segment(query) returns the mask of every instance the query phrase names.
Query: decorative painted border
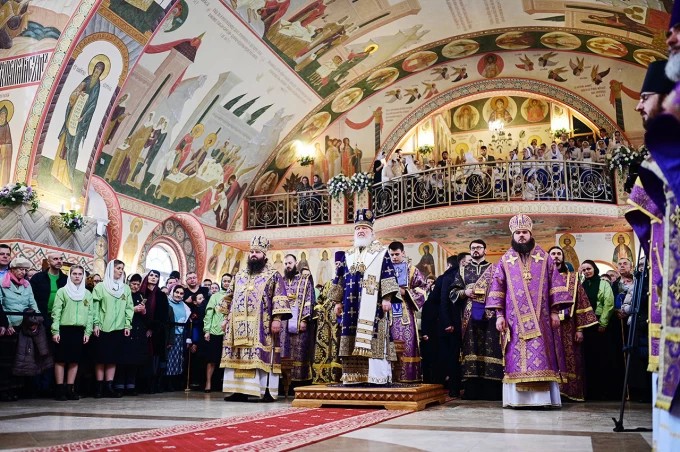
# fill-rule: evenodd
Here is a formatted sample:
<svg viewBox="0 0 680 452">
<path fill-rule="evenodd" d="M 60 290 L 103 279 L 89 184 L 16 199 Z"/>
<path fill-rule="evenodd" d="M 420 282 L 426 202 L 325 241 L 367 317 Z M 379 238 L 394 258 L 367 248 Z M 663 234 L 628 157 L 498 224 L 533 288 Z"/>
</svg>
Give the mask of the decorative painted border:
<svg viewBox="0 0 680 452">
<path fill-rule="evenodd" d="M 68 24 L 60 37 L 48 66 L 45 71 L 35 96 L 31 110 L 22 135 L 22 139 L 17 158 L 15 173 L 15 179 L 20 182 L 29 182 L 29 168 L 38 127 L 43 125 L 41 121 L 46 112 L 46 103 L 52 98 L 51 94 L 62 74 L 62 67 L 69 54 L 69 49 L 84 27 L 86 20 L 102 0 L 83 0 L 74 12 Z"/>
<path fill-rule="evenodd" d="M 390 151 L 397 146 L 400 139 L 428 115 L 455 101 L 471 96 L 497 91 L 513 91 L 534 94 L 555 100 L 577 111 L 587 119 L 595 124 L 608 130 L 621 130 L 614 122 L 596 106 L 586 99 L 562 87 L 536 80 L 517 78 L 495 78 L 493 79 L 475 81 L 458 87 L 453 88 L 434 97 L 428 102 L 415 109 L 404 118 L 392 131 L 384 141 L 378 153 L 382 151 Z"/>
<path fill-rule="evenodd" d="M 96 176 L 92 177 L 90 186 L 101 196 L 105 203 L 108 213 L 107 235 L 108 243 L 108 258 L 111 259 L 117 258 L 122 238 L 122 212 L 118 197 L 112 187 L 101 178 Z"/>
</svg>

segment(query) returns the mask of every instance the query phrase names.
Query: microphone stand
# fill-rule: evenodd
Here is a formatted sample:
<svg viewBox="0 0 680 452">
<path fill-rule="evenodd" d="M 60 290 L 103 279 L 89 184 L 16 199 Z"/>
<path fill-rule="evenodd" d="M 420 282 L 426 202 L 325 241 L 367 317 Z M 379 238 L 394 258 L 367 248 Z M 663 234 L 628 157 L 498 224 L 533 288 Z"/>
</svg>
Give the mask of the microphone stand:
<svg viewBox="0 0 680 452">
<path fill-rule="evenodd" d="M 649 275 L 647 261 L 640 271 L 640 261 L 642 254 L 642 246 L 640 246 L 638 252 L 638 259 L 634 275 L 634 282 L 630 317 L 630 326 L 626 343 L 622 349 L 626 357 L 625 368 L 625 372 L 622 397 L 620 404 L 619 419 L 612 417 L 615 426 L 613 432 L 651 432 L 652 429 L 640 427 L 632 429 L 626 429 L 623 425 L 628 381 L 629 377 L 631 360 L 633 353 L 637 347 L 636 342 L 638 318 L 640 307 L 644 298 L 648 299 Z"/>
</svg>

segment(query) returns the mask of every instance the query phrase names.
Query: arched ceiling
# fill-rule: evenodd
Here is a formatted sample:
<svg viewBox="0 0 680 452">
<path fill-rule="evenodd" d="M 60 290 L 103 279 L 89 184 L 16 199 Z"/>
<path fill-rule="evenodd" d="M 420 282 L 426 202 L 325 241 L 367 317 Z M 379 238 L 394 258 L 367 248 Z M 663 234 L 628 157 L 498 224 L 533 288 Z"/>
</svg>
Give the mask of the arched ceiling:
<svg viewBox="0 0 680 452">
<path fill-rule="evenodd" d="M 445 0 L 92 0 L 55 2 L 32 0 L 20 34 L 2 42 L 1 58 L 26 58 L 44 52 L 41 76 L 30 84 L 15 84 L 9 91 L 15 117 L 11 122 L 15 156 L 13 170 L 17 178 L 29 180 L 45 194 L 45 202 L 55 207 L 70 197 L 80 198 L 95 175 L 120 194 L 123 208 L 142 215 L 149 204 L 171 212 L 191 212 L 206 226 L 226 229 L 238 216 L 239 203 L 247 194 L 279 191 L 291 174 L 333 174 L 355 156 L 365 171 L 379 149 L 391 150 L 408 126 L 428 112 L 487 91 L 531 91 L 573 107 L 598 125 L 609 124 L 632 136 L 641 135 L 641 123 L 633 109 L 647 63 L 665 56 L 664 36 L 671 0 L 577 0 Z M 316 161 L 311 167 L 299 167 L 294 140 L 308 144 Z"/>
</svg>

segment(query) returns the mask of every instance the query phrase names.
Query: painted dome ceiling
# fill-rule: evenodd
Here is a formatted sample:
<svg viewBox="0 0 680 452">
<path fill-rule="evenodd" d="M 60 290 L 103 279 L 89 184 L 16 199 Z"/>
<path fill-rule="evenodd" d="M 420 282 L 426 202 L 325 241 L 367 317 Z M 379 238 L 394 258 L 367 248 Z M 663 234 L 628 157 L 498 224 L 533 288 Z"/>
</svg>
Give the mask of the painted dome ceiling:
<svg viewBox="0 0 680 452">
<path fill-rule="evenodd" d="M 209 227 L 226 229 L 238 223 L 241 200 L 247 195 L 264 195 L 287 190 L 299 177 L 319 174 L 324 181 L 336 174 L 369 169 L 378 151 L 392 151 L 409 131 L 429 115 L 475 100 L 514 95 L 529 100 L 533 97 L 576 111 L 595 126 L 620 130 L 633 141 L 642 135 L 641 121 L 634 109 L 646 67 L 652 61 L 665 58 L 664 38 L 672 2 L 668 0 L 597 1 L 513 0 L 82 0 L 20 2 L 9 0 L 1 8 L 14 8 L 0 31 L 0 103 L 7 108 L 13 154 L 12 173 L 39 188 L 46 205 L 57 208 L 71 198 L 82 200 L 94 179 L 112 186 L 123 209 L 140 215 L 159 216 L 158 212 L 189 212 Z M 490 118 L 479 100 L 478 120 L 483 124 Z M 315 159 L 312 165 L 300 166 L 301 153 Z"/>
</svg>

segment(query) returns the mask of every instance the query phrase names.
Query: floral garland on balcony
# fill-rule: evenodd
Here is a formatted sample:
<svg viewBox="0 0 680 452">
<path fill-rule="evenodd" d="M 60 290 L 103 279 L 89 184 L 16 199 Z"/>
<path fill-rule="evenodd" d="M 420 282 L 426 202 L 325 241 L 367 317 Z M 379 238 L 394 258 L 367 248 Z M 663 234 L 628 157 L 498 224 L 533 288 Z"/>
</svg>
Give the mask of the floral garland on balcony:
<svg viewBox="0 0 680 452">
<path fill-rule="evenodd" d="M 422 155 L 425 156 L 432 153 L 433 151 L 433 146 L 429 145 L 423 145 L 417 148 L 417 152 Z"/>
<path fill-rule="evenodd" d="M 86 225 L 86 220 L 81 213 L 74 210 L 71 210 L 66 212 L 61 212 L 60 215 L 61 226 L 66 229 L 73 233 L 82 229 Z"/>
<path fill-rule="evenodd" d="M 612 155 L 607 157 L 607 162 L 609 170 L 617 170 L 622 174 L 624 170 L 628 170 L 632 166 L 636 166 L 641 164 L 646 159 L 649 154 L 649 149 L 643 145 L 636 149 L 632 149 L 626 146 L 621 146 L 614 151 Z"/>
<path fill-rule="evenodd" d="M 364 172 L 357 172 L 351 176 L 350 181 L 351 193 L 361 193 L 369 189 L 373 183 L 373 179 L 368 173 Z"/>
<path fill-rule="evenodd" d="M 38 209 L 39 203 L 36 192 L 29 186 L 20 182 L 8 184 L 1 189 L 0 190 L 0 206 L 13 207 L 23 204 L 29 204 L 30 206 L 29 212 L 33 212 Z"/>
<path fill-rule="evenodd" d="M 350 178 L 341 173 L 335 176 L 328 180 L 327 184 L 327 188 L 330 196 L 334 199 L 339 199 L 343 195 L 347 194 L 351 189 L 351 185 Z"/>
</svg>

